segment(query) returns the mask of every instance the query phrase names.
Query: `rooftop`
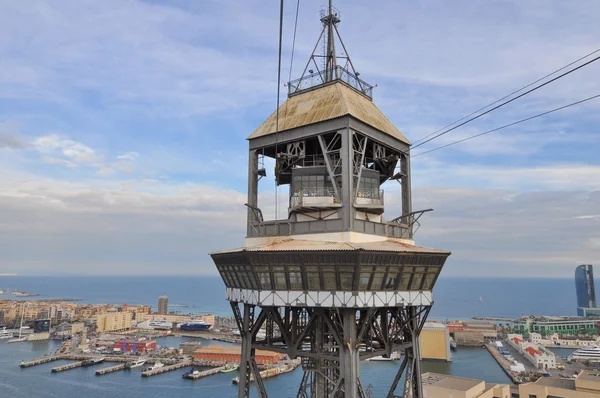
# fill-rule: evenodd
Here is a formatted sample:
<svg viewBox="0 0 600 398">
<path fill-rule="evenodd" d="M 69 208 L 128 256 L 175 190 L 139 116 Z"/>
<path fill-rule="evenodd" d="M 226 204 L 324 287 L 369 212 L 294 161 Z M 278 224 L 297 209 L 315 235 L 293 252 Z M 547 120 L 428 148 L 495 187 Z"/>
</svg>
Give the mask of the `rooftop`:
<svg viewBox="0 0 600 398">
<path fill-rule="evenodd" d="M 349 115 L 376 129 L 410 145 L 410 142 L 377 107 L 368 97 L 358 92 L 354 89 L 339 81 L 332 81 L 288 98 L 279 108 L 279 132 Z M 250 140 L 275 133 L 277 113 L 273 112 L 248 138 Z"/>
<path fill-rule="evenodd" d="M 431 386 L 448 389 L 456 391 L 461 391 L 465 392 L 470 390 L 473 388 L 483 384 L 483 381 L 478 380 L 445 375 L 441 374 L 431 373 L 426 373 L 422 375 L 422 380 L 423 386 Z"/>
<path fill-rule="evenodd" d="M 555 378 L 551 377 L 542 377 L 536 381 L 536 384 L 545 386 L 550 387 L 566 389 L 571 390 L 576 390 L 575 384 L 575 380 Z"/>
<path fill-rule="evenodd" d="M 195 354 L 220 354 L 237 355 L 241 355 L 241 346 L 222 346 L 212 345 L 208 346 L 202 347 L 194 351 Z M 279 354 L 275 352 L 263 350 L 256 350 L 256 356 L 274 356 Z"/>
<path fill-rule="evenodd" d="M 437 249 L 418 246 L 405 243 L 397 239 L 390 238 L 382 241 L 366 242 L 357 243 L 349 242 L 315 241 L 311 240 L 289 239 L 285 239 L 274 242 L 261 245 L 240 248 L 222 251 L 210 254 L 222 254 L 243 251 L 253 252 L 254 251 L 346 251 L 355 251 L 359 250 L 372 251 L 417 253 L 438 254 L 449 255 L 449 252 Z"/>
</svg>

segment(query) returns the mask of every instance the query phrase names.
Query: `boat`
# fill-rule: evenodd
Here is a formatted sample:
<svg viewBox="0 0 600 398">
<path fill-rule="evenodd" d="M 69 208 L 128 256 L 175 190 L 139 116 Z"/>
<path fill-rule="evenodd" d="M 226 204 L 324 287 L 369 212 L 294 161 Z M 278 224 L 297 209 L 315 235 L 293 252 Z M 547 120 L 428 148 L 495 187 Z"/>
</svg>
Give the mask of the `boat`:
<svg viewBox="0 0 600 398">
<path fill-rule="evenodd" d="M 186 372 L 182 375 L 182 378 L 195 378 L 192 376 L 195 376 L 199 374 L 200 372 L 198 369 L 194 368 L 193 367 L 190 371 Z"/>
<path fill-rule="evenodd" d="M 164 364 L 160 362 L 156 362 L 153 366 L 147 368 L 143 371 L 148 371 L 160 369 L 160 368 L 164 367 Z"/>
<path fill-rule="evenodd" d="M 594 346 L 592 347 L 582 348 L 575 351 L 569 355 L 568 360 L 600 360 L 600 346 Z"/>
<path fill-rule="evenodd" d="M 450 340 L 449 342 L 451 350 L 455 351 L 457 347 L 457 344 L 455 340 L 451 337 L 450 336 Z"/>
<path fill-rule="evenodd" d="M 133 362 L 129 362 L 125 364 L 125 369 L 132 369 L 143 366 L 146 362 L 146 360 L 144 359 L 139 359 Z"/>
<path fill-rule="evenodd" d="M 212 327 L 212 324 L 205 322 L 202 320 L 193 320 L 192 318 L 192 320 L 179 324 L 178 327 L 180 330 L 189 331 L 194 331 L 207 330 Z"/>
<path fill-rule="evenodd" d="M 12 337 L 13 337 L 13 332 L 6 329 L 4 326 L 2 330 L 0 330 L 0 339 L 8 339 Z"/>
<path fill-rule="evenodd" d="M 391 357 L 377 356 L 366 359 L 366 361 L 393 361 L 398 360 L 401 358 L 401 354 L 397 352 L 392 352 L 390 356 Z"/>
<path fill-rule="evenodd" d="M 27 340 L 27 336 L 23 336 L 22 333 L 24 329 L 23 324 L 23 322 L 25 314 L 25 307 L 26 303 L 25 302 L 22 306 L 21 311 L 21 320 L 20 325 L 18 337 L 11 339 L 8 340 L 8 343 L 13 343 L 22 342 Z M 24 327 L 27 328 L 29 327 Z"/>
<path fill-rule="evenodd" d="M 482 303 L 485 301 L 483 299 L 481 295 L 479 298 L 479 302 Z"/>
<path fill-rule="evenodd" d="M 229 373 L 235 371 L 239 369 L 239 365 L 237 364 L 235 364 L 231 366 L 227 366 L 225 369 L 221 369 L 220 372 L 221 373 Z"/>
<path fill-rule="evenodd" d="M 105 358 L 103 357 L 95 357 L 97 358 L 93 358 L 83 361 L 82 363 L 82 367 L 85 367 L 90 366 L 104 362 Z"/>
<path fill-rule="evenodd" d="M 173 323 L 163 319 L 161 320 L 151 320 L 148 322 L 148 326 L 150 329 L 157 330 L 171 330 L 173 326 Z"/>
</svg>

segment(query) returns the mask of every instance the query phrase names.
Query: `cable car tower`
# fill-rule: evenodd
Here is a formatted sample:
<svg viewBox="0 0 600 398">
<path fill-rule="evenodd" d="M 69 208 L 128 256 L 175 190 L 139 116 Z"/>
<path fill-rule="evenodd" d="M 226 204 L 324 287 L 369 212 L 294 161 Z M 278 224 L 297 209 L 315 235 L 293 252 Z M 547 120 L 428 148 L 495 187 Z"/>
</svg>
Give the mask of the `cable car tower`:
<svg viewBox="0 0 600 398">
<path fill-rule="evenodd" d="M 383 114 L 372 101 L 372 86 L 359 78 L 339 34 L 340 13 L 330 3 L 321 13 L 322 32 L 301 77 L 288 83 L 288 99 L 249 136 L 247 236 L 243 247 L 211 254 L 223 281 L 242 339 L 239 390 L 238 397 L 249 397 L 251 382 L 255 383 L 260 397 L 268 397 L 254 356 L 257 349 L 276 351 L 302 360 L 303 376 L 296 397 L 309 398 L 340 397 L 354 398 L 367 396 L 360 379 L 360 361 L 377 356 L 389 357 L 396 352 L 402 353 L 401 365 L 387 395 L 394 398 L 401 377 L 405 376 L 399 392 L 403 397 L 422 398 L 419 334 L 433 303 L 432 289 L 450 252 L 415 245 L 413 237 L 422 214 L 430 210 L 413 211 L 411 201 L 410 142 Z M 265 221 L 258 201 L 258 182 L 267 173 L 263 166 L 265 156 L 275 160 L 276 185 L 289 187 L 288 219 Z M 400 183 L 401 195 L 387 199 L 400 201 L 402 214 L 384 218 L 384 192 L 380 186 L 389 179 Z"/>
</svg>

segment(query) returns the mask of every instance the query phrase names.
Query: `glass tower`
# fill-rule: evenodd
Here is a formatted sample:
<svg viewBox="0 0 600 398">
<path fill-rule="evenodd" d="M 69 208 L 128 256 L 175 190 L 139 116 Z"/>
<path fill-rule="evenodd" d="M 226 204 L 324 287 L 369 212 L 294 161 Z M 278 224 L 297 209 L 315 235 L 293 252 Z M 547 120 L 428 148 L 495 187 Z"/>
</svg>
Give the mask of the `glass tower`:
<svg viewBox="0 0 600 398">
<path fill-rule="evenodd" d="M 575 274 L 575 278 L 577 301 L 577 313 L 580 317 L 585 315 L 583 308 L 596 308 L 596 300 L 592 265 L 581 265 L 576 268 Z"/>
</svg>

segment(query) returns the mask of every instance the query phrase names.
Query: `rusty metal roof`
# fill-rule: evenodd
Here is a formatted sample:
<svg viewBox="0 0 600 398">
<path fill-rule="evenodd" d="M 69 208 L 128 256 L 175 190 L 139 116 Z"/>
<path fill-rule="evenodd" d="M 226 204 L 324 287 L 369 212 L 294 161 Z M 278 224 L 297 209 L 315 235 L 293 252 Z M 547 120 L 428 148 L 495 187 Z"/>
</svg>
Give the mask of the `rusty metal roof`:
<svg viewBox="0 0 600 398">
<path fill-rule="evenodd" d="M 349 115 L 405 143 L 410 145 L 410 142 L 377 107 L 370 99 L 340 82 L 335 82 L 289 98 L 279 107 L 279 132 L 323 121 L 337 118 L 342 116 Z M 276 133 L 276 112 L 273 112 L 247 139 L 252 139 Z"/>
<path fill-rule="evenodd" d="M 359 250 L 372 251 L 398 252 L 432 254 L 442 254 L 449 255 L 450 252 L 442 250 L 407 244 L 396 239 L 388 239 L 384 241 L 356 243 L 354 242 L 341 242 L 319 241 L 291 239 L 280 240 L 275 242 L 260 245 L 240 248 L 211 253 L 212 254 L 221 254 L 248 251 L 248 252 L 269 251 L 355 251 Z"/>
</svg>

